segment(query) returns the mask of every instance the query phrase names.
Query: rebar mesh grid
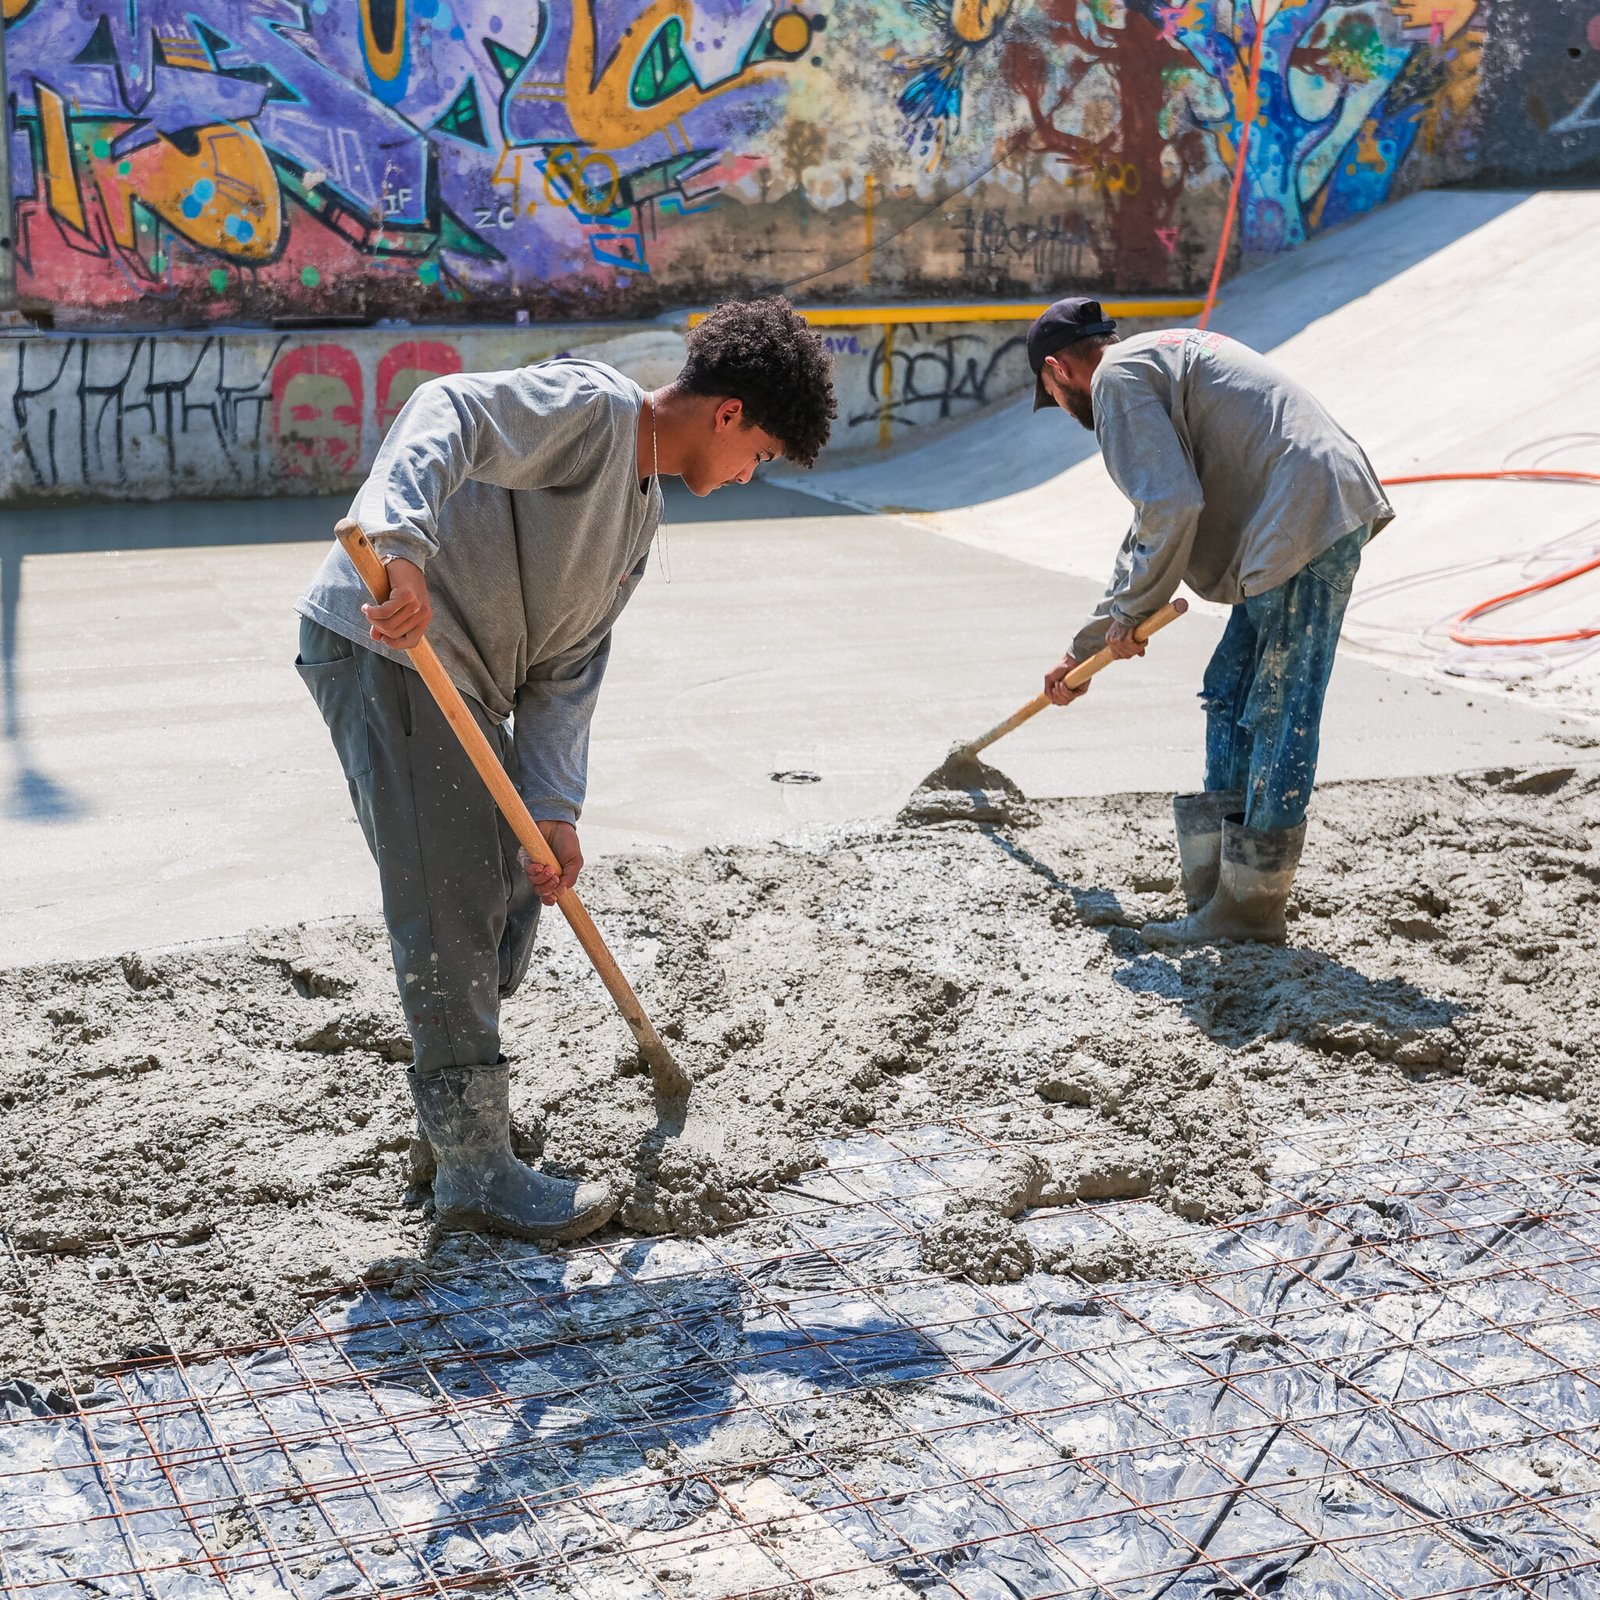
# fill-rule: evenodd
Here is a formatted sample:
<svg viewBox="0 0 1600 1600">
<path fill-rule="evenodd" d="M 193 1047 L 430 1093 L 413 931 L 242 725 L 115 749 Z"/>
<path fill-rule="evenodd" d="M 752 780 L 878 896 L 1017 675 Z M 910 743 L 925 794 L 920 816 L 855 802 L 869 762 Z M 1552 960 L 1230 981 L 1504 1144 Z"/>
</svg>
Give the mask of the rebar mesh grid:
<svg viewBox="0 0 1600 1600">
<path fill-rule="evenodd" d="M 1217 1227 L 1182 1224 L 1146 1201 L 1105 1202 L 1034 1213 L 1022 1226 L 1042 1247 L 1162 1239 L 1189 1251 L 1193 1267 L 1177 1280 L 1092 1284 L 1061 1270 L 997 1288 L 944 1280 L 921 1267 L 917 1237 L 1015 1139 L 1007 1112 L 869 1132 L 831 1146 L 825 1167 L 766 1200 L 767 1216 L 717 1239 L 617 1240 L 552 1256 L 495 1240 L 475 1265 L 329 1297 L 296 1329 L 262 1345 L 123 1366 L 76 1399 L 11 1385 L 0 1427 L 0 1583 L 14 1596 L 426 1596 L 485 1586 L 523 1597 L 922 1596 L 1147 1600 L 1170 1596 L 1579 1596 L 1600 1593 L 1600 1174 L 1555 1107 L 1418 1087 L 1411 1121 L 1329 1120 L 1278 1140 L 1263 1209 Z"/>
</svg>

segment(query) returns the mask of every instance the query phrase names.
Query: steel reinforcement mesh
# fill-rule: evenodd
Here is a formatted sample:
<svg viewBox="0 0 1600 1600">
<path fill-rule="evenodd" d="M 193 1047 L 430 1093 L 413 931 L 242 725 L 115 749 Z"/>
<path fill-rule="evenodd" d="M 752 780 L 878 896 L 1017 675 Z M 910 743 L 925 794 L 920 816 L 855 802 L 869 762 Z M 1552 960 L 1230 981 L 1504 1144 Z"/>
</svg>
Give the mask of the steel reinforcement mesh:
<svg viewBox="0 0 1600 1600">
<path fill-rule="evenodd" d="M 1005 1109 L 943 1124 L 875 1130 L 830 1146 L 827 1166 L 763 1202 L 762 1218 L 708 1241 L 614 1240 L 556 1255 L 495 1241 L 482 1261 L 330 1296 L 293 1332 L 255 1347 L 201 1352 L 109 1370 L 87 1395 L 14 1383 L 0 1391 L 0 1579 L 7 1594 L 49 1600 L 98 1596 L 427 1596 L 469 1587 L 530 1597 L 941 1596 L 993 1599 L 1200 1597 L 1592 1596 L 1600 1592 L 1600 1239 L 1595 1155 L 1567 1136 L 1560 1107 L 1419 1087 L 1410 1121 L 1324 1121 L 1276 1142 L 1265 1207 L 1221 1226 L 1185 1226 L 1146 1201 L 1076 1205 L 1023 1219 L 1038 1244 L 1164 1241 L 1189 1253 L 1190 1269 L 1164 1281 L 1089 1283 L 1060 1271 L 990 1288 L 927 1273 L 917 1235 L 1016 1138 Z"/>
</svg>

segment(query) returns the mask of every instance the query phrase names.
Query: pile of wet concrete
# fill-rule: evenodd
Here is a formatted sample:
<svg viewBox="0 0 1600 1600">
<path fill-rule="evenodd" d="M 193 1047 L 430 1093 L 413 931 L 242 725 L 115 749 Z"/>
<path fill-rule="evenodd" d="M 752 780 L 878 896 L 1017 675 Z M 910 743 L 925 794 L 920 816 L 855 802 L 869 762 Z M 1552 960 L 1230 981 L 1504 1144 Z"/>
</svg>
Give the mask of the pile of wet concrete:
<svg viewBox="0 0 1600 1600">
<path fill-rule="evenodd" d="M 1573 1127 L 1593 1138 L 1600 924 L 1600 772 L 1571 770 L 1334 786 L 1319 791 L 1288 948 L 1151 953 L 1137 939 L 1137 923 L 1176 906 L 1176 869 L 1166 797 L 1136 796 L 1025 807 L 995 819 L 933 811 L 808 841 L 612 859 L 587 869 L 587 900 L 654 1015 L 699 1079 L 693 1114 L 720 1130 L 714 1154 L 661 1128 L 633 1046 L 566 930 L 553 927 L 505 1018 L 519 1147 L 557 1171 L 609 1178 L 626 1192 L 618 1229 L 690 1235 L 759 1223 L 765 1195 L 813 1166 L 820 1137 L 1006 1105 L 1017 1149 L 927 1230 L 922 1260 L 935 1270 L 997 1280 L 1053 1264 L 1029 1254 L 1013 1219 L 1033 1208 L 1147 1194 L 1184 1219 L 1234 1216 L 1259 1202 L 1263 1132 L 1330 1109 L 1403 1104 L 1420 1077 L 1462 1073 L 1491 1091 L 1571 1100 Z M 260 932 L 213 946 L 0 972 L 0 1217 L 16 1255 L 0 1325 L 0 1376 L 71 1371 L 161 1345 L 210 1348 L 272 1335 L 330 1287 L 468 1246 L 435 1237 L 402 1074 L 407 1047 L 381 926 L 358 921 Z M 1160 1272 L 1159 1260 L 1075 1262 L 1081 1276 Z M 1045 1130 L 1071 1157 L 1030 1158 L 1029 1139 Z"/>
</svg>

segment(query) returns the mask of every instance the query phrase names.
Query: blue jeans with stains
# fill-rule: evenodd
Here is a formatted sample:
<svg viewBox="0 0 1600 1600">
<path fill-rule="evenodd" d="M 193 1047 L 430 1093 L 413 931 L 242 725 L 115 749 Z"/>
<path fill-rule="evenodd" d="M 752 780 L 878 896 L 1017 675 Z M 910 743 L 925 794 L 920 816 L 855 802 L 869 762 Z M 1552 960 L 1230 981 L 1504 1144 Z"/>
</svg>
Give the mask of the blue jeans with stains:
<svg viewBox="0 0 1600 1600">
<path fill-rule="evenodd" d="M 1253 829 L 1275 831 L 1297 827 L 1306 816 L 1315 777 L 1322 711 L 1344 614 L 1364 547 L 1373 532 L 1369 523 L 1347 534 L 1283 584 L 1236 605 L 1205 673 L 1200 697 L 1206 712 L 1206 788 L 1214 792 L 1240 788 L 1246 794 L 1245 825 Z"/>
</svg>

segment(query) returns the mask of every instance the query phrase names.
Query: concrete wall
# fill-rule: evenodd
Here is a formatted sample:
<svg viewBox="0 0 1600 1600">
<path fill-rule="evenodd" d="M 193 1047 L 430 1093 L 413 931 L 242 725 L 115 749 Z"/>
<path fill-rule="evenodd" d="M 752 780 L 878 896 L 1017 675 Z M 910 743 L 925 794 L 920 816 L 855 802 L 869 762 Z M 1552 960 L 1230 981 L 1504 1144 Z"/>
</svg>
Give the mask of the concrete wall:
<svg viewBox="0 0 1600 1600">
<path fill-rule="evenodd" d="M 774 286 L 807 301 L 1054 295 L 1083 284 L 1106 292 L 1195 291 L 1208 275 L 1238 147 L 1256 13 L 1235 0 L 855 0 L 253 0 L 2 0 L 15 121 L 11 139 L 23 304 L 64 327 L 152 328 L 387 316 L 422 322 L 503 318 L 520 306 L 539 319 L 637 316 Z M 1246 160 L 1239 239 L 1245 256 L 1284 249 L 1405 189 L 1470 173 L 1486 0 L 1276 0 L 1262 38 L 1261 107 Z"/>
<path fill-rule="evenodd" d="M 348 329 L 296 333 L 230 329 L 217 332 L 0 337 L 0 393 L 9 403 L 0 414 L 0 499 L 23 503 L 56 499 L 318 493 L 354 487 L 372 460 L 385 429 L 417 385 L 429 377 L 464 370 L 493 370 L 572 352 L 604 359 L 651 385 L 668 380 L 682 364 L 683 336 L 673 329 L 638 325 L 572 325 L 537 329 Z"/>
<path fill-rule="evenodd" d="M 0 502 L 311 493 L 353 489 L 370 464 L 385 430 L 418 383 L 439 373 L 506 368 L 568 352 L 606 360 L 648 387 L 669 381 L 682 363 L 683 333 L 671 325 L 614 323 L 481 328 L 366 329 L 0 336 Z M 875 450 L 1002 398 L 1030 382 L 1023 345 L 1026 320 L 829 324 L 819 330 L 835 357 L 840 414 L 831 451 Z"/>
</svg>

